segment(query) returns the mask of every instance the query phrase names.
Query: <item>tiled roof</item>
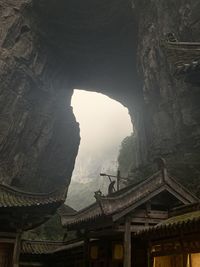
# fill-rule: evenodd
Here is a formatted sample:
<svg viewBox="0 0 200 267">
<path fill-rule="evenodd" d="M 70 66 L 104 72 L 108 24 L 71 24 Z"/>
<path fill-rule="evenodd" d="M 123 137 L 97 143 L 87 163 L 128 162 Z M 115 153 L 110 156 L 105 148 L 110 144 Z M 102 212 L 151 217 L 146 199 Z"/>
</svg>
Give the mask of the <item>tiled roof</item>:
<svg viewBox="0 0 200 267">
<path fill-rule="evenodd" d="M 61 205 L 57 212 L 59 212 L 57 213 L 61 216 L 64 214 L 70 214 L 71 215 L 77 212 L 77 211 L 72 208 L 69 206 L 65 204 Z"/>
<path fill-rule="evenodd" d="M 196 211 L 195 211 L 184 214 L 169 218 L 169 219 L 164 221 L 156 227 L 159 227 L 157 228 L 165 226 L 169 227 L 168 226 L 184 224 L 195 220 L 195 221 L 200 219 L 200 210 Z"/>
<path fill-rule="evenodd" d="M 65 251 L 77 248 L 80 248 L 84 246 L 84 241 L 82 240 L 80 241 L 70 242 L 62 245 L 55 249 L 53 253 L 62 252 L 60 251 Z"/>
<path fill-rule="evenodd" d="M 143 201 L 145 202 L 147 198 L 157 192 L 162 192 L 160 191 L 167 190 L 176 191 L 179 196 L 183 198 L 184 202 L 188 204 L 199 201 L 199 199 L 172 178 L 167 175 L 166 179 L 163 179 L 162 173 L 158 172 L 146 180 L 136 185 L 129 186 L 113 194 L 106 197 L 104 196 L 100 197 L 99 201 L 82 210 L 71 215 L 65 214 L 61 216 L 63 225 L 67 227 L 71 225 L 77 225 L 80 223 L 91 221 L 103 216 L 112 216 L 118 213 L 123 212 L 130 207 L 136 208 Z"/>
<path fill-rule="evenodd" d="M 200 210 L 196 210 L 196 211 L 189 212 L 181 214 L 177 216 L 174 216 L 153 227 L 148 228 L 138 232 L 136 235 L 145 236 L 150 237 L 148 236 L 152 236 L 156 237 L 170 235 L 175 234 L 180 228 L 183 232 L 184 230 L 189 231 L 195 231 L 195 229 L 199 231 L 200 221 Z"/>
<path fill-rule="evenodd" d="M 98 217 L 103 216 L 102 211 L 99 205 L 100 204 L 95 203 L 91 205 L 72 215 L 67 214 L 63 214 L 61 217 L 62 223 L 64 226 L 73 224 L 77 224 L 82 222 L 86 222 L 91 220 L 95 220 Z"/>
<path fill-rule="evenodd" d="M 64 243 L 63 242 L 59 242 L 43 241 L 22 241 L 22 245 L 21 252 L 23 254 L 48 254 L 52 253 L 56 250 L 64 245 Z"/>
<path fill-rule="evenodd" d="M 22 207 L 39 206 L 46 205 L 58 202 L 62 202 L 65 200 L 66 194 L 66 190 L 62 189 L 57 191 L 45 194 L 37 194 L 25 192 L 18 190 L 18 189 L 3 185 L 0 185 L 0 208 L 15 207 Z"/>
<path fill-rule="evenodd" d="M 24 240 L 22 241 L 21 252 L 22 254 L 41 255 L 51 254 L 59 252 L 64 250 L 65 251 L 72 249 L 81 247 L 84 245 L 84 241 L 82 240 L 76 240 L 68 242 L 55 242 L 46 240 L 42 241 L 36 241 Z"/>
</svg>

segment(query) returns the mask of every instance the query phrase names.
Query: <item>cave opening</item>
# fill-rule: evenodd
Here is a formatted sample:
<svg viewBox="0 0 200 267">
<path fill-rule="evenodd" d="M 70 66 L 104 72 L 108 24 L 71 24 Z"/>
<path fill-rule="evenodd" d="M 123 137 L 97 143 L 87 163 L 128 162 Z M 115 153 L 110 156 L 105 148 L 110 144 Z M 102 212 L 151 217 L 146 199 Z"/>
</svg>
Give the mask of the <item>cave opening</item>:
<svg viewBox="0 0 200 267">
<path fill-rule="evenodd" d="M 104 177 L 99 176 L 100 172 L 109 173 L 115 175 L 118 168 L 118 157 L 121 144 L 124 138 L 130 135 L 133 131 L 133 127 L 128 109 L 121 103 L 103 94 L 92 91 L 87 91 L 79 89 L 75 89 L 72 97 L 71 104 L 72 108 L 80 129 L 80 137 L 81 139 L 78 153 L 68 193 L 67 203 L 76 209 L 84 208 L 94 200 L 93 196 L 95 191 L 101 189 L 103 193 L 107 194 L 108 185 L 109 181 Z"/>
</svg>

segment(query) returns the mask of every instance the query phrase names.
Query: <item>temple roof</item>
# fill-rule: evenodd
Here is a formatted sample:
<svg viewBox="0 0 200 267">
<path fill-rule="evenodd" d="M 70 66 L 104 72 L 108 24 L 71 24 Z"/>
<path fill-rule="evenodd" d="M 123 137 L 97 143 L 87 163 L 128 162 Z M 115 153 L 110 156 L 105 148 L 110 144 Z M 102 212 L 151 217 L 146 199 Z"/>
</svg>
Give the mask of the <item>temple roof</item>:
<svg viewBox="0 0 200 267">
<path fill-rule="evenodd" d="M 136 235 L 144 236 L 149 237 L 158 237 L 171 235 L 176 234 L 181 228 L 181 231 L 189 231 L 195 232 L 195 230 L 199 230 L 200 222 L 200 203 L 196 203 L 195 205 L 191 205 L 187 206 L 187 205 L 181 209 L 181 213 L 175 216 L 173 216 L 166 220 L 153 227 L 139 231 Z M 191 211 L 188 211 L 188 206 Z"/>
<path fill-rule="evenodd" d="M 99 196 L 96 202 L 82 210 L 71 215 L 65 214 L 61 217 L 63 225 L 69 227 L 78 227 L 82 223 L 86 223 L 97 219 L 101 217 L 108 217 L 115 221 L 119 219 L 141 205 L 145 203 L 150 199 L 164 191 L 168 192 L 181 202 L 183 204 L 188 204 L 193 203 L 199 201 L 199 199 L 181 185 L 173 178 L 167 174 L 164 179 L 163 175 L 161 170 L 146 180 L 136 185 L 131 185 L 111 195 L 107 196 Z"/>
<path fill-rule="evenodd" d="M 195 211 L 180 215 L 173 217 L 172 217 L 158 225 L 158 227 L 160 227 L 167 226 L 167 227 L 171 225 L 171 226 L 184 224 L 192 221 L 200 220 L 200 210 L 196 211 Z"/>
<path fill-rule="evenodd" d="M 21 254 L 41 255 L 51 254 L 59 252 L 64 250 L 65 251 L 76 248 L 81 247 L 84 245 L 84 241 L 82 240 L 76 240 L 68 242 L 61 242 L 63 241 L 58 242 L 48 241 L 49 240 L 39 241 L 24 240 L 22 241 Z"/>
<path fill-rule="evenodd" d="M 22 243 L 21 253 L 24 254 L 36 254 L 34 255 L 48 254 L 52 253 L 56 250 L 64 245 L 64 243 L 62 242 L 44 241 L 35 241 L 23 240 Z"/>
<path fill-rule="evenodd" d="M 0 227 L 2 231 L 11 232 L 15 232 L 19 230 L 25 231 L 26 230 L 30 230 L 39 226 L 51 218 L 56 212 L 59 207 L 64 203 L 66 196 L 66 189 L 64 186 L 62 189 L 49 193 L 35 193 L 25 192 L 15 188 L 3 185 L 0 185 Z"/>
<path fill-rule="evenodd" d="M 76 213 L 77 211 L 71 207 L 65 204 L 63 204 L 59 207 L 58 211 L 57 211 L 60 216 L 64 215 L 65 214 L 70 214 L 71 215 Z"/>
<path fill-rule="evenodd" d="M 37 193 L 30 193 L 19 190 L 18 189 L 3 185 L 0 185 L 0 208 L 17 207 L 41 206 L 51 204 L 58 202 L 62 202 L 65 200 L 66 194 L 66 190 L 60 190 L 53 192 L 45 194 Z"/>
</svg>

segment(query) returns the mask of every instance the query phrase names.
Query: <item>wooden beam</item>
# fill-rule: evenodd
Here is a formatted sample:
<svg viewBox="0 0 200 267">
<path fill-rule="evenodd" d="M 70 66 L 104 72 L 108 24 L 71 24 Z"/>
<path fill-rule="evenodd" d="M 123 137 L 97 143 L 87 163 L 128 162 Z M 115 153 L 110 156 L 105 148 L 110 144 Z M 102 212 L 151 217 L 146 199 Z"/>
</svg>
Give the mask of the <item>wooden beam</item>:
<svg viewBox="0 0 200 267">
<path fill-rule="evenodd" d="M 133 233 L 146 229 L 150 228 L 148 227 L 150 226 L 140 225 L 130 225 L 130 232 Z M 124 228 L 124 226 L 119 226 L 116 230 L 116 232 L 125 232 L 126 230 L 126 223 Z"/>
<path fill-rule="evenodd" d="M 168 219 L 168 211 L 158 210 L 152 210 L 147 213 L 146 210 L 142 209 L 137 209 L 137 211 L 136 209 L 132 215 L 132 218 L 144 218 L 159 219 L 163 220 L 164 219 Z"/>
<path fill-rule="evenodd" d="M 182 185 L 176 182 L 177 181 L 172 178 L 168 177 L 166 179 L 167 186 L 172 190 L 169 192 L 176 192 L 178 197 L 183 197 L 180 200 L 184 203 L 196 203 L 199 199 L 194 195 L 187 189 Z M 176 195 L 175 196 L 176 198 Z"/>
<path fill-rule="evenodd" d="M 148 244 L 147 255 L 147 267 L 151 267 L 151 243 L 149 240 Z"/>
<path fill-rule="evenodd" d="M 124 241 L 124 267 L 131 267 L 131 218 L 129 217 L 127 217 L 125 223 Z"/>
<path fill-rule="evenodd" d="M 146 196 L 143 198 L 139 200 L 135 203 L 133 205 L 129 206 L 121 211 L 121 212 L 116 214 L 112 217 L 114 222 L 118 220 L 122 217 L 130 213 L 138 207 L 146 202 L 150 199 L 157 195 L 165 190 L 165 188 L 166 187 L 162 186 L 160 187 L 156 190 L 148 194 L 150 195 Z"/>
<path fill-rule="evenodd" d="M 36 267 L 40 267 L 44 266 L 44 264 L 39 262 L 20 262 L 20 266 L 27 266 Z"/>
<path fill-rule="evenodd" d="M 117 235 L 121 236 L 122 232 L 124 232 L 124 229 L 123 231 L 119 231 L 119 229 L 117 228 L 111 228 L 109 229 L 104 229 L 97 231 L 92 231 L 87 234 L 87 237 L 92 238 L 97 238 L 105 236 L 119 236 Z"/>
<path fill-rule="evenodd" d="M 141 223 L 146 224 L 144 223 L 153 224 L 157 224 L 161 222 L 162 221 L 164 220 L 160 219 L 156 219 L 148 218 L 149 217 L 145 218 L 136 217 L 131 219 L 132 223 L 138 223 L 143 224 Z"/>
<path fill-rule="evenodd" d="M 176 198 L 184 204 L 186 204 L 195 203 L 191 201 L 186 198 L 187 197 L 186 194 L 183 193 L 185 192 L 180 192 L 179 194 L 180 189 L 179 191 L 178 188 L 173 188 L 173 189 L 168 185 L 165 186 L 165 187 L 168 192 L 170 193 Z M 180 194 L 182 193 L 182 195 Z"/>
<path fill-rule="evenodd" d="M 21 242 L 22 232 L 19 232 L 16 237 L 14 248 L 13 257 L 13 267 L 19 267 L 19 260 L 21 248 Z"/>
</svg>

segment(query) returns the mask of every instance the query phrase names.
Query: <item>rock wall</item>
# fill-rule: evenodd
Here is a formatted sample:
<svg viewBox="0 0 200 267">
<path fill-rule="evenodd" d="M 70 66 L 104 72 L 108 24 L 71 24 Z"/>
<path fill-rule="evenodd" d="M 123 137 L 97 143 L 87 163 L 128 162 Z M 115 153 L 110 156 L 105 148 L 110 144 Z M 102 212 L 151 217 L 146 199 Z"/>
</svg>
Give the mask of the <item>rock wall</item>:
<svg viewBox="0 0 200 267">
<path fill-rule="evenodd" d="M 200 95 L 199 88 L 175 79 L 171 73 L 165 52 L 160 46 L 160 41 L 167 32 L 174 32 L 178 39 L 184 41 L 199 41 L 200 7 L 198 0 L 142 0 L 128 1 L 116 0 L 104 1 L 96 0 L 74 1 L 36 0 L 1 0 L 0 5 L 0 177 L 1 182 L 14 185 L 26 189 L 34 191 L 49 191 L 60 185 L 69 183 L 79 145 L 79 129 L 72 112 L 70 105 L 71 96 L 75 87 L 104 93 L 121 102 L 129 108 L 137 135 L 136 158 L 133 166 L 137 173 L 139 169 L 152 164 L 152 159 L 158 155 L 163 155 L 168 159 L 171 170 L 181 176 L 183 172 L 191 174 L 194 180 L 198 178 L 200 169 L 199 165 L 200 109 L 199 105 Z"/>
<path fill-rule="evenodd" d="M 141 160 L 142 166 L 151 164 L 153 159 L 158 155 L 162 155 L 167 159 L 169 168 L 171 172 L 179 177 L 184 179 L 186 184 L 191 182 L 194 190 L 198 183 L 200 167 L 199 160 L 200 142 L 200 95 L 199 86 L 192 85 L 184 82 L 182 79 L 178 80 L 172 75 L 170 63 L 167 59 L 165 49 L 160 46 L 161 41 L 165 36 L 165 34 L 172 32 L 179 41 L 192 42 L 200 42 L 200 35 L 198 30 L 200 26 L 200 6 L 199 1 L 190 0 L 166 1 L 134 1 L 139 15 L 138 21 L 139 25 L 138 52 L 138 66 L 143 82 L 143 97 L 144 101 L 143 116 L 144 128 L 139 126 L 138 139 L 142 138 L 139 148 L 144 148 L 141 152 Z M 146 150 L 142 145 L 146 145 Z M 141 126 L 140 118 L 139 122 Z"/>
<path fill-rule="evenodd" d="M 40 40 L 36 26 L 37 14 L 33 13 L 32 7 L 30 2 L 21 0 L 22 1 L 1 1 L 0 6 L 0 107 L 0 181 L 4 183 L 20 187 L 27 190 L 36 191 L 48 191 L 53 190 L 61 184 L 69 182 L 73 168 L 79 142 L 79 133 L 70 104 L 70 99 L 73 92 L 61 68 L 55 68 L 56 63 L 51 50 L 46 48 Z"/>
</svg>

